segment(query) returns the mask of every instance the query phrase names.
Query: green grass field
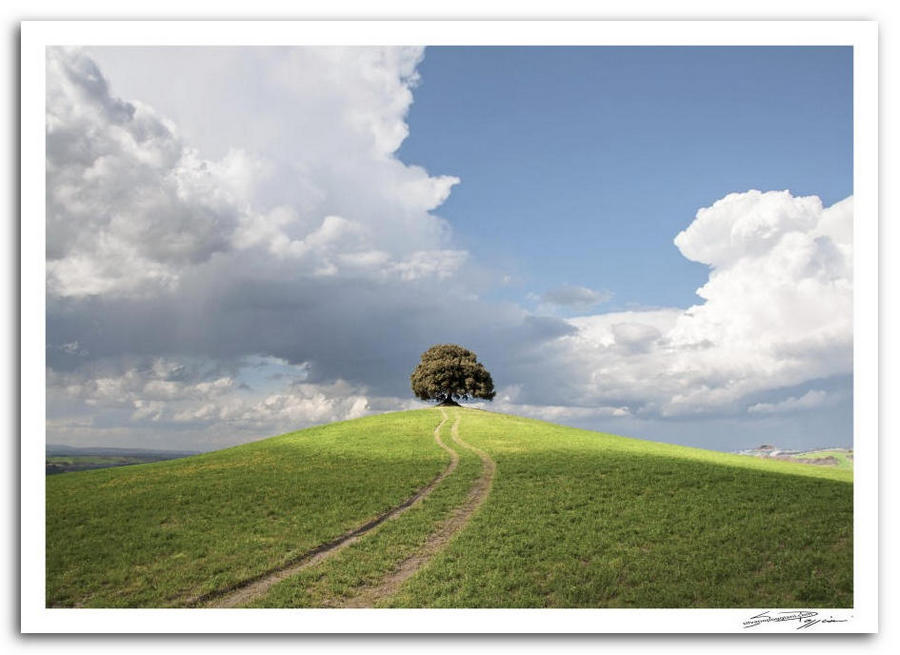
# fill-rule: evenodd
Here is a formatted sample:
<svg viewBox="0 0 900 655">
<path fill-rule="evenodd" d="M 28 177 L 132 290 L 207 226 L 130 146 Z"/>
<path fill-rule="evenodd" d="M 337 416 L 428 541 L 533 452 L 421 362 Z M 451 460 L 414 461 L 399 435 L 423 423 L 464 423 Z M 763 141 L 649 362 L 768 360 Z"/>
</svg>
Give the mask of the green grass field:
<svg viewBox="0 0 900 655">
<path fill-rule="evenodd" d="M 462 429 L 472 444 L 491 452 L 500 471 L 488 502 L 465 532 L 389 604 L 399 606 L 481 607 L 713 607 L 852 606 L 852 477 L 843 471 L 786 462 L 769 461 L 593 433 L 515 417 L 467 411 Z"/>
<path fill-rule="evenodd" d="M 462 439 L 487 453 L 497 465 L 489 495 L 467 524 L 391 596 L 378 600 L 378 605 L 404 607 L 852 607 L 852 471 L 734 455 L 625 438 L 470 409 L 452 409 Z M 327 425 L 210 454 L 152 464 L 47 477 L 47 605 L 52 606 L 179 606 L 197 594 L 223 589 L 275 568 L 396 505 L 432 480 L 450 461 L 431 436 L 442 417 L 437 410 L 417 410 Z M 448 421 L 443 440 L 460 455 L 459 466 L 425 500 L 330 557 L 274 585 L 248 604 L 259 607 L 310 607 L 338 605 L 388 576 L 416 551 L 464 499 L 483 467 L 477 455 L 450 442 Z"/>
<path fill-rule="evenodd" d="M 315 428 L 217 452 L 158 463 L 47 476 L 47 605 L 102 607 L 133 606 L 178 606 L 190 598 L 259 574 L 341 534 L 405 500 L 444 469 L 450 457 L 433 443 L 432 431 L 441 419 L 435 411 L 423 410 L 398 414 L 389 414 Z"/>
<path fill-rule="evenodd" d="M 438 523 L 463 501 L 471 485 L 480 472 L 481 462 L 472 452 L 457 448 L 460 459 L 457 471 L 418 506 L 395 521 L 388 522 L 368 538 L 361 540 L 318 566 L 304 571 L 273 587 L 268 594 L 252 603 L 252 607 L 321 607 L 334 605 L 343 599 L 352 597 L 354 590 L 369 584 L 374 584 L 404 558 L 411 555 L 428 536 Z"/>
</svg>

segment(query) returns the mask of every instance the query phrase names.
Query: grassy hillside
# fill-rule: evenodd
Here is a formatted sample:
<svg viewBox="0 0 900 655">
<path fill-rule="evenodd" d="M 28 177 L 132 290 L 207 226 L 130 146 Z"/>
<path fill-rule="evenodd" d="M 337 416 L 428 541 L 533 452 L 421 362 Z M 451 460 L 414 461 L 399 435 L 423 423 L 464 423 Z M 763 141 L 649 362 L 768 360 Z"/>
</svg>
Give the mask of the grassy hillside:
<svg viewBox="0 0 900 655">
<path fill-rule="evenodd" d="M 459 454 L 459 466 L 422 502 L 329 557 L 267 588 L 251 606 L 341 606 L 414 562 L 417 572 L 375 603 L 382 606 L 505 607 L 846 607 L 852 606 L 852 472 L 834 468 L 752 458 L 624 438 L 475 410 L 448 410 L 464 443 L 449 441 L 449 422 L 443 440 Z M 222 589 L 272 569 L 401 502 L 444 470 L 450 460 L 431 435 L 442 418 L 437 410 L 419 410 L 333 424 L 206 455 L 163 463 L 48 477 L 47 605 L 177 606 L 198 593 Z M 430 538 L 458 511 L 483 469 L 470 444 L 496 462 L 496 473 L 483 503 L 445 545 L 424 556 Z"/>
<path fill-rule="evenodd" d="M 803 464 L 777 462 L 599 434 L 520 418 L 467 411 L 461 428 L 471 443 L 491 453 L 500 471 L 487 504 L 457 540 L 389 604 L 398 606 L 635 607 L 725 607 L 852 606 L 852 477 L 848 472 Z"/>
<path fill-rule="evenodd" d="M 345 532 L 406 499 L 445 468 L 450 456 L 435 445 L 431 432 L 441 419 L 435 411 L 424 410 L 371 417 L 309 429 L 225 450 L 171 461 L 47 477 L 47 606 L 170 606 L 259 574 Z"/>
</svg>

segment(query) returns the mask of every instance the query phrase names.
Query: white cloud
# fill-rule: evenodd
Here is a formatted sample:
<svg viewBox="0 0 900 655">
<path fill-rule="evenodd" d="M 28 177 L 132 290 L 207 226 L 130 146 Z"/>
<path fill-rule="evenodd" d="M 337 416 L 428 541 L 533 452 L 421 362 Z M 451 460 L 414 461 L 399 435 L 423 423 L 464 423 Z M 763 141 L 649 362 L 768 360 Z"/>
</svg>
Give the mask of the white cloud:
<svg viewBox="0 0 900 655">
<path fill-rule="evenodd" d="M 204 158 L 169 121 L 146 103 L 118 99 L 95 62 L 82 50 L 50 48 L 47 56 L 48 290 L 53 297 L 146 296 L 178 289 L 182 280 L 216 256 L 227 258 L 229 268 L 263 264 L 277 276 L 395 276 L 404 280 L 452 275 L 466 259 L 466 253 L 448 248 L 449 231 L 444 221 L 428 213 L 443 202 L 458 179 L 448 176 L 431 177 L 422 167 L 404 165 L 392 155 L 407 133 L 405 118 L 422 50 L 399 48 L 323 48 L 263 49 L 248 56 L 266 73 L 258 80 L 254 107 L 213 108 L 208 121 L 241 118 L 240 130 L 231 125 L 231 147 L 216 159 Z M 226 105 L 236 96 L 249 96 L 245 89 L 225 87 L 217 101 Z M 239 256 L 238 250 L 261 249 L 276 258 Z M 191 76 L 190 56 L 178 77 Z M 209 77 L 194 80 L 201 89 Z"/>
<path fill-rule="evenodd" d="M 48 368 L 47 381 L 48 394 L 52 393 L 81 401 L 90 406 L 102 409 L 131 407 L 146 408 L 150 403 L 159 402 L 198 400 L 203 401 L 220 397 L 234 390 L 236 386 L 234 378 L 225 375 L 198 381 L 193 376 L 204 374 L 196 371 L 188 372 L 183 364 L 162 358 L 156 358 L 148 365 L 138 365 L 119 370 L 116 362 L 109 367 L 100 367 L 99 371 L 90 366 L 85 369 L 64 373 Z"/>
<path fill-rule="evenodd" d="M 339 380 L 331 384 L 322 385 L 302 383 L 292 385 L 285 392 L 270 394 L 258 400 L 243 401 L 234 399 L 231 403 L 217 403 L 217 418 L 221 423 L 254 429 L 263 434 L 281 432 L 311 425 L 358 418 L 371 413 L 365 390 Z"/>
<path fill-rule="evenodd" d="M 631 415 L 629 408 L 624 406 L 598 406 L 582 407 L 570 405 L 532 404 L 521 402 L 523 385 L 509 385 L 498 390 L 497 394 L 491 403 L 481 402 L 473 403 L 473 406 L 498 412 L 524 416 L 552 422 L 565 423 L 581 420 L 616 418 L 626 417 Z"/>
<path fill-rule="evenodd" d="M 47 48 L 47 220 L 48 290 L 52 295 L 69 296 L 124 292 L 133 293 L 152 288 L 171 288 L 185 267 L 197 264 L 228 248 L 229 235 L 243 210 L 229 183 L 228 160 L 243 159 L 242 153 L 233 153 L 219 166 L 200 160 L 180 142 L 173 125 L 139 102 L 126 102 L 110 95 L 107 83 L 93 61 L 78 51 Z"/>
<path fill-rule="evenodd" d="M 787 191 L 762 193 L 756 189 L 743 193 L 732 193 L 715 202 L 711 207 L 700 209 L 691 225 L 676 236 L 675 243 L 684 256 L 694 261 L 702 262 L 720 270 L 726 268 L 747 257 L 761 256 L 771 251 L 781 238 L 790 233 L 810 234 L 821 220 L 823 208 L 820 200 L 817 196 L 795 197 Z"/>
<path fill-rule="evenodd" d="M 656 341 L 660 339 L 661 333 L 659 329 L 651 325 L 637 322 L 623 322 L 621 323 L 615 323 L 610 326 L 616 344 L 630 351 L 644 351 L 649 350 Z"/>
<path fill-rule="evenodd" d="M 674 240 L 686 257 L 711 265 L 709 280 L 697 292 L 705 301 L 686 310 L 672 308 L 604 314 L 568 319 L 579 330 L 545 346 L 544 358 L 560 369 L 558 375 L 543 375 L 557 387 L 556 398 L 568 397 L 575 406 L 627 405 L 638 413 L 663 416 L 740 412 L 740 399 L 754 393 L 793 386 L 816 379 L 850 374 L 852 367 L 852 198 L 825 209 L 817 197 L 793 197 L 789 192 L 750 192 L 730 195 L 697 213 L 695 221 Z M 529 398 L 554 396 L 554 388 L 530 391 Z"/>
<path fill-rule="evenodd" d="M 265 371 L 302 369 L 271 358 L 252 359 L 240 364 L 235 376 L 206 377 L 201 371 L 172 360 L 159 358 L 147 363 L 116 372 L 108 370 L 99 377 L 92 376 L 90 370 L 66 373 L 48 371 L 48 401 L 51 407 L 64 406 L 72 401 L 91 409 L 95 417 L 101 417 L 106 429 L 130 429 L 137 433 L 151 426 L 161 433 L 157 439 L 169 438 L 168 447 L 181 443 L 180 435 L 204 435 L 203 440 L 212 445 L 222 446 L 235 442 L 237 436 L 268 436 L 316 424 L 356 418 L 372 413 L 368 391 L 363 387 L 340 380 L 329 383 L 307 383 L 290 376 L 278 379 L 274 391 L 261 388 L 254 389 L 237 382 L 248 371 L 262 367 Z M 50 442 L 67 442 L 72 435 L 97 430 L 96 422 L 80 420 L 73 416 L 66 420 L 55 419 L 48 422 L 48 438 Z M 372 402 L 378 407 L 384 407 L 386 399 L 373 397 Z M 117 362 L 107 362 L 108 366 L 115 367 Z"/>
<path fill-rule="evenodd" d="M 420 166 L 403 164 L 394 154 L 408 134 L 406 115 L 413 100 L 412 89 L 419 79 L 416 69 L 425 52 L 421 47 L 172 48 L 94 48 L 89 52 L 112 72 L 113 88 L 121 88 L 119 95 L 142 98 L 175 120 L 185 141 L 207 160 L 219 160 L 231 149 L 251 153 L 265 162 L 264 174 L 250 186 L 248 197 L 259 215 L 287 207 L 295 216 L 282 230 L 291 241 L 303 238 L 329 216 L 339 216 L 366 229 L 373 248 L 398 256 L 446 246 L 449 233 L 447 223 L 428 213 L 444 202 L 458 178 L 444 175 L 432 176 Z"/>
</svg>

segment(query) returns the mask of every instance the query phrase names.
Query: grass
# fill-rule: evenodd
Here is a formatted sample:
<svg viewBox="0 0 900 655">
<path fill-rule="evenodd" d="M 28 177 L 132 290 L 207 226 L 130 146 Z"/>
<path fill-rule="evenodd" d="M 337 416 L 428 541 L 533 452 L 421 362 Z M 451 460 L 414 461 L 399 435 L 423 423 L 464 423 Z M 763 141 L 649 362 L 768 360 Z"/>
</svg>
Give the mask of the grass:
<svg viewBox="0 0 900 655">
<path fill-rule="evenodd" d="M 464 529 L 383 605 L 405 607 L 852 607 L 852 471 L 747 457 L 625 438 L 476 410 L 450 408 L 448 415 L 461 415 L 460 436 L 488 453 L 498 464 L 490 496 Z M 435 445 L 431 433 L 441 416 L 436 410 L 420 410 L 333 424 L 215 453 L 155 464 L 48 477 L 48 605 L 165 606 L 182 604 L 189 595 L 222 588 L 270 568 L 361 523 L 413 494 L 446 466 L 449 456 Z M 275 585 L 253 607 L 321 607 L 352 597 L 361 586 L 374 585 L 412 553 L 463 498 L 482 469 L 478 458 L 449 440 L 450 421 L 443 428 L 444 441 L 461 455 L 459 467 L 426 500 L 327 560 Z"/>
<path fill-rule="evenodd" d="M 441 417 L 434 411 L 425 410 L 396 414 L 388 414 L 314 428 L 208 454 L 156 463 L 51 476 L 47 477 L 47 605 L 101 607 L 140 606 L 178 606 L 192 596 L 228 586 L 271 569 L 397 505 L 435 477 L 449 463 L 449 456 L 435 444 L 431 433 Z"/>
<path fill-rule="evenodd" d="M 453 443 L 450 438 L 450 425 L 455 414 L 451 409 L 448 413 L 451 419 L 442 430 L 442 440 L 459 454 L 460 458 L 456 471 L 421 502 L 399 517 L 380 526 L 374 534 L 353 544 L 332 557 L 273 586 L 265 596 L 247 606 L 252 607 L 320 607 L 339 604 L 341 600 L 352 598 L 359 588 L 376 584 L 400 563 L 416 551 L 444 518 L 464 501 L 472 484 L 481 472 L 482 465 L 476 454 Z"/>
<path fill-rule="evenodd" d="M 852 476 L 845 471 L 788 462 L 771 461 L 605 435 L 541 422 L 469 410 L 465 412 L 463 438 L 492 455 L 499 467 L 491 495 L 465 531 L 389 603 L 393 606 L 489 607 L 852 607 Z"/>
</svg>

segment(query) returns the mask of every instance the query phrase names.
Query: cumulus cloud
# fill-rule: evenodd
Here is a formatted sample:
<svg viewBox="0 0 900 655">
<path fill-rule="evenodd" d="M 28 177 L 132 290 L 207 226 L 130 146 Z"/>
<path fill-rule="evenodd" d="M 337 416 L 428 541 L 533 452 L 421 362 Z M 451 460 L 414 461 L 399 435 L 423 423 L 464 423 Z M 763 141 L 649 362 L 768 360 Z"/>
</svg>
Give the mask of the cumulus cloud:
<svg viewBox="0 0 900 655">
<path fill-rule="evenodd" d="M 226 394 L 235 388 L 234 379 L 228 375 L 194 381 L 184 377 L 185 366 L 158 357 L 149 365 L 129 367 L 125 370 L 115 370 L 120 361 L 102 362 L 98 368 L 96 362 L 86 369 L 68 372 L 60 372 L 51 368 L 48 372 L 47 389 L 71 398 L 79 399 L 87 405 L 100 408 L 117 408 L 138 407 L 149 402 L 179 400 L 209 400 Z M 198 370 L 192 375 L 203 375 Z"/>
<path fill-rule="evenodd" d="M 785 235 L 793 233 L 810 234 L 821 220 L 823 208 L 820 200 L 817 196 L 794 197 L 787 191 L 762 193 L 756 189 L 743 193 L 732 193 L 714 203 L 711 207 L 700 209 L 691 225 L 675 237 L 675 244 L 687 259 L 707 264 L 716 269 L 725 269 L 744 259 L 762 256 L 771 251 Z"/>
<path fill-rule="evenodd" d="M 288 160 L 274 134 L 246 142 L 248 146 L 268 145 L 269 150 L 251 152 L 235 146 L 218 159 L 206 159 L 180 135 L 175 125 L 147 104 L 117 98 L 96 63 L 81 50 L 49 48 L 47 58 L 47 215 L 48 291 L 53 296 L 140 295 L 179 288 L 181 280 L 218 255 L 234 260 L 238 250 L 257 249 L 275 257 L 284 273 L 325 276 L 370 274 L 404 279 L 451 276 L 465 261 L 467 253 L 447 247 L 447 225 L 429 212 L 443 202 L 458 179 L 448 176 L 430 177 L 422 168 L 404 165 L 390 155 L 406 135 L 405 115 L 420 51 L 352 49 L 350 58 L 329 49 L 276 50 L 267 66 L 274 93 L 281 91 L 279 107 L 296 97 L 298 82 L 291 74 L 317 70 L 311 82 L 324 85 L 313 92 L 320 113 L 322 122 L 304 126 L 306 115 L 298 112 L 277 125 L 301 140 L 293 145 L 296 156 Z M 339 92 L 348 71 L 358 78 L 349 99 Z M 274 124 L 272 117 L 258 111 L 247 123 Z M 291 194 L 271 191 L 287 187 Z"/>
<path fill-rule="evenodd" d="M 203 261 L 228 247 L 229 230 L 240 218 L 236 202 L 230 195 L 222 167 L 212 167 L 181 146 L 173 126 L 143 104 L 123 101 L 110 95 L 106 81 L 92 60 L 76 52 L 52 48 L 47 50 L 47 245 L 48 289 L 51 294 L 69 296 L 140 290 L 149 285 L 170 286 L 185 266 Z"/>
<path fill-rule="evenodd" d="M 554 372 L 546 372 L 543 378 L 555 381 L 552 387 L 529 396 L 559 403 L 566 397 L 572 406 L 623 406 L 640 415 L 674 416 L 741 412 L 740 400 L 756 392 L 798 385 L 811 380 L 849 375 L 852 370 L 852 198 L 825 209 L 818 197 L 796 197 L 786 191 L 764 193 L 756 190 L 729 195 L 697 213 L 695 220 L 675 238 L 675 244 L 687 258 L 710 265 L 709 281 L 696 292 L 704 301 L 685 310 L 673 308 L 603 314 L 567 319 L 578 331 L 541 347 Z"/>
<path fill-rule="evenodd" d="M 656 341 L 661 338 L 662 333 L 658 328 L 644 323 L 634 322 L 624 322 L 620 323 L 615 323 L 610 326 L 611 331 L 616 344 L 629 351 L 648 351 Z"/>
<path fill-rule="evenodd" d="M 89 54 L 117 73 L 114 83 L 152 104 L 176 122 L 184 139 L 206 159 L 217 161 L 234 149 L 253 154 L 265 162 L 260 175 L 247 188 L 252 206 L 277 224 L 275 234 L 281 233 L 290 241 L 302 240 L 329 216 L 339 217 L 368 232 L 367 242 L 373 249 L 401 255 L 444 247 L 451 237 L 448 224 L 430 213 L 444 202 L 459 179 L 450 175 L 432 175 L 422 167 L 401 162 L 394 154 L 408 134 L 406 119 L 424 50 L 418 47 L 92 48 Z M 138 79 L 132 74 L 135 69 L 142 71 Z"/>
<path fill-rule="evenodd" d="M 138 434 L 143 430 L 156 430 L 153 440 L 156 446 L 175 447 L 189 434 L 194 446 L 220 447 L 251 438 L 286 432 L 314 424 L 356 418 L 370 413 L 384 404 L 384 399 L 373 397 L 371 407 L 367 388 L 338 380 L 328 383 L 313 384 L 304 381 L 306 367 L 291 365 L 275 358 L 251 358 L 235 364 L 232 375 L 191 362 L 184 363 L 164 358 L 134 362 L 123 370 L 119 359 L 97 362 L 101 369 L 99 375 L 91 368 L 61 373 L 50 369 L 47 382 L 48 406 L 55 414 L 69 414 L 68 420 L 50 420 L 51 440 L 61 441 L 89 430 L 98 438 L 123 429 L 133 430 Z M 79 410 L 89 410 L 89 420 L 77 415 Z M 261 377 L 258 369 L 264 369 L 269 375 Z M 254 386 L 247 384 L 246 380 L 253 380 Z M 283 375 L 270 375 L 277 370 Z"/>
</svg>

